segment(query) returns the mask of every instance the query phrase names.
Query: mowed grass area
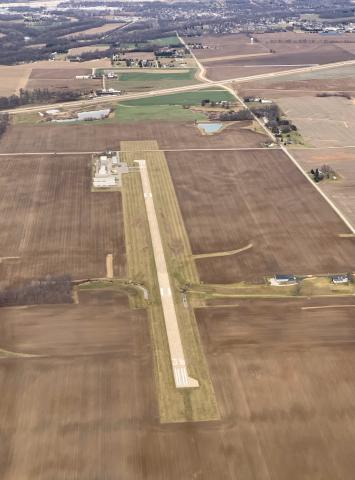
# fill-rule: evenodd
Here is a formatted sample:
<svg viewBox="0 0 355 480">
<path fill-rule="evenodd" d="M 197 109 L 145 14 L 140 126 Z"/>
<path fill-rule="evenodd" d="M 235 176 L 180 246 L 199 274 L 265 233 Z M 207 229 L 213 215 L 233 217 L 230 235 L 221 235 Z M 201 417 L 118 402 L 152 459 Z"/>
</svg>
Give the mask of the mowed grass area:
<svg viewBox="0 0 355 480">
<path fill-rule="evenodd" d="M 197 270 L 191 259 L 191 251 L 165 157 L 163 153 L 149 150 L 158 150 L 158 143 L 151 141 L 145 142 L 121 142 L 122 158 L 133 166 L 134 160 L 145 158 L 147 162 L 154 198 L 170 274 L 184 349 L 188 364 L 189 374 L 198 379 L 200 388 L 177 390 L 174 383 L 164 320 L 160 299 L 159 290 L 140 176 L 138 171 L 124 176 L 122 189 L 129 277 L 134 280 L 143 283 L 150 292 L 148 310 L 154 355 L 155 373 L 159 402 L 160 422 L 178 422 L 212 420 L 219 418 L 215 396 L 201 344 L 194 313 L 191 307 L 185 309 L 178 288 L 188 282 L 198 282 Z"/>
<path fill-rule="evenodd" d="M 176 46 L 177 45 L 182 45 L 180 41 L 176 35 L 171 36 L 150 40 L 146 43 L 157 45 L 162 47 L 172 45 Z"/>
<path fill-rule="evenodd" d="M 186 107 L 200 106 L 202 100 L 208 99 L 215 102 L 222 101 L 236 101 L 228 91 L 221 89 L 215 89 L 211 90 L 206 90 L 151 97 L 124 101 L 119 103 L 116 110 L 116 121 L 130 123 L 151 120 L 190 121 L 202 121 L 207 119 L 207 116 L 202 112 L 195 111 Z"/>
<path fill-rule="evenodd" d="M 194 106 L 200 105 L 202 100 L 208 99 L 215 102 L 222 101 L 236 101 L 229 91 L 222 89 L 214 88 L 212 89 L 205 89 L 196 91 L 177 93 L 165 95 L 150 97 L 128 100 L 123 102 L 125 105 L 138 106 L 169 105 Z"/>
<path fill-rule="evenodd" d="M 176 46 L 182 45 L 180 41 L 176 35 L 172 35 L 174 36 L 165 37 L 154 39 L 147 40 L 146 42 L 130 43 L 122 43 L 121 47 L 125 49 L 132 49 L 143 48 L 147 46 L 148 45 L 156 45 L 162 47 L 173 45 Z"/>
<path fill-rule="evenodd" d="M 116 119 L 120 122 L 130 123 L 137 122 L 141 122 L 157 120 L 178 121 L 191 121 L 206 120 L 207 117 L 203 113 L 195 112 L 181 106 L 169 105 L 141 106 L 133 106 L 119 105 L 116 111 Z"/>
<path fill-rule="evenodd" d="M 107 88 L 113 88 L 126 92 L 145 91 L 177 87 L 199 83 L 199 82 L 196 78 L 197 68 L 178 70 L 174 72 L 165 70 L 163 71 L 158 70 L 146 72 L 144 69 L 128 71 L 126 70 L 121 72 L 117 69 L 118 78 L 105 80 Z M 114 71 L 111 68 L 110 71 Z"/>
</svg>

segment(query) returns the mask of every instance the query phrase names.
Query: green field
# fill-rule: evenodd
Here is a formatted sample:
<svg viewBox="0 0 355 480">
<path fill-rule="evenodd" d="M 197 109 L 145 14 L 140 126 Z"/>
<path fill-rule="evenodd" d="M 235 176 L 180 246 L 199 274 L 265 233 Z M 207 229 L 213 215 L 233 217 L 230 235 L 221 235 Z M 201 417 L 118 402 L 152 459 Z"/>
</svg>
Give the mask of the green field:
<svg viewBox="0 0 355 480">
<path fill-rule="evenodd" d="M 135 106 L 130 106 L 122 104 L 119 104 L 116 110 L 115 117 L 117 121 L 124 123 L 128 123 L 148 121 L 158 120 L 175 121 L 185 121 L 206 120 L 207 117 L 202 113 L 192 111 L 179 105 L 157 105 Z"/>
<path fill-rule="evenodd" d="M 181 42 L 179 40 L 176 35 L 172 36 L 154 39 L 147 42 L 148 44 L 152 44 L 163 47 L 166 46 L 172 45 L 177 46 L 175 45 L 180 45 L 182 46 Z"/>
<path fill-rule="evenodd" d="M 235 98 L 226 90 L 213 88 L 215 89 L 207 89 L 196 91 L 186 92 L 174 94 L 157 96 L 124 101 L 122 104 L 133 106 L 146 106 L 165 105 L 196 106 L 200 105 L 202 100 L 207 99 L 211 101 L 229 101 L 234 102 Z"/>
<path fill-rule="evenodd" d="M 127 71 L 122 71 L 116 70 L 118 77 L 117 79 L 110 79 L 106 81 L 107 87 L 125 91 L 127 92 L 144 91 L 159 89 L 171 88 L 199 83 L 195 77 L 197 70 L 193 68 L 191 69 L 183 69 L 175 71 L 161 71 L 159 70 L 146 72 L 142 69 Z M 111 71 L 115 69 L 110 69 Z"/>
<path fill-rule="evenodd" d="M 181 42 L 179 40 L 176 35 L 171 36 L 159 38 L 148 40 L 146 42 L 128 43 L 123 43 L 121 44 L 121 48 L 129 50 L 143 48 L 147 46 L 148 45 L 155 45 L 161 47 L 163 47 L 171 45 L 178 46 L 178 45 L 182 46 Z"/>
<path fill-rule="evenodd" d="M 204 99 L 209 99 L 212 101 L 234 101 L 233 97 L 228 91 L 220 89 L 220 90 L 212 89 L 214 90 L 206 90 L 168 95 L 151 97 L 124 101 L 119 103 L 116 110 L 116 120 L 120 122 L 135 122 L 155 120 L 180 121 L 202 121 L 207 119 L 207 115 L 201 112 L 197 112 L 184 107 L 191 106 L 199 106 Z"/>
<path fill-rule="evenodd" d="M 147 72 L 142 69 L 137 70 L 139 71 L 125 72 L 119 73 L 119 77 L 118 81 L 123 82 L 138 82 L 154 81 L 154 82 L 162 80 L 190 80 L 194 79 L 196 70 L 192 69 L 187 70 L 183 69 L 181 71 L 173 72 L 165 70 L 164 69 L 162 73 L 159 69 L 156 73 L 154 72 Z"/>
</svg>

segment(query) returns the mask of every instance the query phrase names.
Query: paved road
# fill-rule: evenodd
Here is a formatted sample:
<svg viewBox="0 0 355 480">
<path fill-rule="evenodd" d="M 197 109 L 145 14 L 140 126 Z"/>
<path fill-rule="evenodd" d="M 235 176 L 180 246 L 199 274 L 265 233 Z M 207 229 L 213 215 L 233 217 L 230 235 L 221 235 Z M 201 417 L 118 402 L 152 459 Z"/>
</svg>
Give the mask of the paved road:
<svg viewBox="0 0 355 480">
<path fill-rule="evenodd" d="M 177 388 L 194 388 L 199 386 L 198 381 L 188 376 L 186 363 L 179 329 L 175 306 L 162 242 L 151 189 L 148 171 L 145 160 L 138 160 L 145 202 L 151 237 L 160 291 L 161 300 L 168 340 L 169 348 L 175 383 Z"/>
<path fill-rule="evenodd" d="M 262 150 L 279 149 L 281 148 L 276 146 L 274 147 L 236 147 L 214 148 L 187 148 L 165 149 L 164 148 L 158 149 L 150 149 L 144 150 L 140 149 L 137 151 L 143 152 L 147 151 L 152 152 L 171 152 L 210 151 L 214 151 L 218 152 L 223 151 L 247 151 Z M 0 153 L 0 156 L 40 156 L 73 155 L 86 155 L 97 154 L 102 153 L 102 149 L 101 151 L 78 151 L 74 152 L 70 151 L 62 152 L 29 152 L 7 153 Z M 118 152 L 126 152 L 122 150 Z M 127 151 L 132 152 L 132 149 Z"/>
<path fill-rule="evenodd" d="M 107 103 L 118 102 L 133 99 L 145 98 L 151 96 L 158 96 L 204 89 L 208 87 L 217 86 L 227 86 L 233 83 L 237 84 L 270 78 L 292 75 L 296 74 L 346 66 L 355 65 L 355 60 L 334 63 L 294 69 L 271 73 L 254 75 L 245 77 L 227 79 L 220 81 L 212 81 L 206 78 L 204 72 L 204 68 L 196 58 L 200 70 L 200 78 L 205 81 L 199 84 L 190 85 L 160 90 L 156 90 L 149 92 L 145 92 L 130 94 L 119 96 L 99 97 L 92 99 L 88 99 L 71 102 L 66 102 L 36 106 L 22 107 L 16 109 L 2 110 L 2 113 L 9 113 L 14 114 L 36 112 L 46 110 L 52 108 L 56 108 L 72 106 L 84 106 Z"/>
</svg>

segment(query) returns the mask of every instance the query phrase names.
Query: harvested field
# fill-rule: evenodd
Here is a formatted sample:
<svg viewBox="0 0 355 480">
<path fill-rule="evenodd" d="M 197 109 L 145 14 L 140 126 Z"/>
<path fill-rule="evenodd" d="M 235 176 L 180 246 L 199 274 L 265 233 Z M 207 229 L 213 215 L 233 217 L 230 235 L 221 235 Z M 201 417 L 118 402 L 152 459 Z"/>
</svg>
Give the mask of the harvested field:
<svg viewBox="0 0 355 480">
<path fill-rule="evenodd" d="M 283 97 L 278 99 L 277 103 L 285 114 L 298 128 L 301 134 L 307 143 L 317 147 L 336 146 L 338 147 L 354 145 L 355 113 L 355 105 L 351 100 L 340 97 L 319 97 L 306 95 L 295 97 Z"/>
<path fill-rule="evenodd" d="M 325 164 L 330 166 L 334 169 L 338 176 L 338 180 L 330 182 L 322 182 L 318 185 L 336 205 L 355 228 L 355 148 L 347 149 L 340 148 L 338 149 L 327 149 L 307 150 L 293 151 L 294 155 L 305 170 L 309 171 L 313 168 L 318 168 Z"/>
<path fill-rule="evenodd" d="M 55 69 L 47 68 L 37 68 L 32 71 L 30 76 L 30 80 L 35 80 L 39 79 L 50 80 L 55 79 L 59 80 L 68 79 L 75 79 L 75 75 L 89 75 L 92 73 L 91 69 L 85 68 L 80 68 L 71 68 L 70 69 L 66 68 L 61 69 L 57 68 Z"/>
<path fill-rule="evenodd" d="M 97 45 L 92 45 L 74 48 L 68 50 L 68 54 L 71 55 L 80 55 L 83 53 L 99 51 L 103 51 L 108 50 L 110 46 L 106 45 L 99 44 Z"/>
<path fill-rule="evenodd" d="M 2 229 L 0 235 L 0 249 L 2 257 L 21 257 L 14 261 L 5 261 L 0 264 L 0 280 L 9 283 L 22 278 L 36 278 L 49 274 L 53 275 L 68 274 L 77 279 L 106 276 L 106 254 L 113 253 L 114 276 L 125 276 L 125 255 L 121 197 L 119 192 L 109 192 L 91 193 L 90 156 L 81 155 L 65 156 L 56 155 L 51 157 L 1 157 L 0 162 L 2 174 L 0 181 L 0 210 L 2 221 Z"/>
<path fill-rule="evenodd" d="M 316 94 L 322 92 L 344 92 L 355 93 L 355 65 L 333 68 L 325 70 L 296 74 L 292 74 L 292 76 L 285 76 L 281 78 L 277 78 L 261 79 L 257 81 L 252 81 L 247 84 L 238 86 L 238 90 L 241 95 L 255 95 L 267 97 L 271 95 L 273 98 L 302 96 L 306 94 Z"/>
<path fill-rule="evenodd" d="M 317 46 L 311 49 L 300 51 L 286 51 L 283 53 L 275 53 L 271 55 L 234 59 L 216 61 L 207 63 L 207 76 L 213 80 L 219 80 L 244 76 L 260 74 L 300 67 L 337 62 L 355 59 L 355 55 L 337 46 L 329 45 L 325 46 Z"/>
<path fill-rule="evenodd" d="M 15 94 L 19 92 L 20 88 L 25 88 L 33 66 L 24 64 L 25 65 L 5 66 L 0 65 L 0 96 L 9 96 Z"/>
<path fill-rule="evenodd" d="M 89 91 L 96 88 L 100 88 L 102 84 L 100 79 L 96 80 L 88 79 L 76 79 L 76 76 L 89 75 L 92 73 L 92 69 L 86 68 L 65 68 L 61 69 L 57 68 L 52 69 L 50 68 L 38 68 L 33 69 L 26 86 L 27 89 L 32 90 L 38 88 L 54 90 L 61 90 L 65 89 L 74 90 L 84 90 Z"/>
<path fill-rule="evenodd" d="M 185 43 L 200 43 L 208 48 L 200 49 L 193 49 L 193 52 L 199 60 L 204 60 L 205 58 L 209 58 L 234 55 L 244 55 L 260 53 L 267 53 L 268 49 L 264 47 L 261 43 L 257 43 L 251 44 L 250 39 L 246 34 L 233 34 L 231 35 L 210 35 L 195 37 L 185 37 Z"/>
<path fill-rule="evenodd" d="M 262 281 L 264 276 L 280 273 L 309 274 L 322 274 L 352 271 L 355 267 L 355 244 L 352 239 L 338 237 L 338 233 L 347 233 L 348 229 L 323 199 L 288 159 L 279 150 L 258 151 L 247 151 L 215 153 L 211 152 L 168 153 L 168 161 L 191 245 L 193 255 L 235 250 L 252 243 L 253 247 L 237 255 L 214 257 L 196 260 L 201 280 L 210 283 L 232 283 L 240 281 Z"/>
<path fill-rule="evenodd" d="M 234 61 L 227 61 L 225 62 L 211 62 L 206 65 L 207 77 L 211 80 L 216 81 L 241 78 L 271 73 L 275 73 L 297 68 L 302 68 L 300 67 L 291 66 L 287 67 L 286 66 L 280 67 L 263 65 L 255 66 L 254 65 L 248 66 L 242 66 L 244 65 L 235 66 L 232 62 Z"/>
<path fill-rule="evenodd" d="M 154 52 L 135 51 L 133 52 L 127 52 L 121 55 L 120 57 L 124 59 L 128 59 L 147 60 L 155 60 L 155 57 Z"/>
<path fill-rule="evenodd" d="M 115 30 L 122 27 L 125 23 L 108 23 L 98 27 L 97 27 L 80 31 L 73 33 L 68 34 L 63 36 L 63 38 L 73 38 L 84 37 L 97 36 L 99 39 L 104 34 Z"/>
<path fill-rule="evenodd" d="M 0 142 L 0 152 L 6 153 L 19 152 L 56 152 L 97 151 L 109 148 L 113 150 L 119 149 L 121 139 L 131 141 L 153 139 L 157 139 L 160 149 L 211 148 L 228 148 L 257 147 L 267 140 L 266 136 L 251 130 L 251 121 L 233 123 L 217 135 L 203 136 L 193 122 L 152 122 L 144 124 L 144 129 L 133 123 L 95 125 L 90 123 L 86 125 L 17 125 L 9 127 Z"/>
<path fill-rule="evenodd" d="M 250 421 L 254 428 L 250 441 L 258 439 L 258 448 L 253 449 L 252 459 L 259 459 L 257 474 L 250 473 L 250 463 L 241 474 L 241 478 L 298 479 L 313 478 L 326 479 L 335 478 L 351 480 L 355 463 L 351 449 L 355 436 L 355 425 L 352 412 L 354 408 L 355 376 L 352 367 L 354 359 L 354 308 L 335 308 L 327 310 L 305 311 L 301 307 L 311 305 L 295 301 L 284 302 L 274 301 L 254 301 L 240 301 L 240 307 L 204 309 L 197 312 L 202 335 L 223 418 L 229 420 L 228 438 L 231 449 L 236 446 L 236 434 L 243 436 L 245 425 Z M 353 299 L 340 299 L 335 302 L 355 304 Z M 320 305 L 330 304 L 326 298 Z M 232 464 L 237 470 L 241 464 Z"/>
<path fill-rule="evenodd" d="M 63 61 L 42 61 L 19 65 L 7 66 L 0 66 L 0 96 L 9 96 L 18 92 L 20 88 L 47 88 L 50 80 L 54 81 L 66 79 L 75 79 L 75 70 L 81 71 L 90 69 L 91 74 L 92 68 L 109 67 L 111 64 L 108 59 L 103 59 L 85 62 L 81 62 L 79 70 L 77 64 Z M 50 72 L 59 70 L 62 73 L 50 73 Z M 34 82 L 32 80 L 36 80 L 38 85 Z M 38 69 L 40 73 L 35 73 Z M 29 83 L 30 75 L 32 79 Z"/>
<path fill-rule="evenodd" d="M 136 343 L 148 345 L 150 340 L 147 336 L 147 318 L 144 310 L 131 310 L 128 303 L 128 297 L 123 293 L 117 290 L 79 290 L 79 305 L 47 305 L 29 306 L 25 308 L 1 308 L 1 349 L 21 354 L 42 355 L 51 357 L 56 356 L 69 356 L 109 354 L 115 352 L 124 356 L 139 355 Z"/>
<path fill-rule="evenodd" d="M 284 479 L 297 480 L 308 478 L 352 480 L 355 463 L 352 448 L 355 437 L 353 415 L 355 394 L 353 317 L 340 308 L 320 312 L 300 310 L 310 302 L 241 301 L 240 308 L 198 310 L 197 314 L 222 416 L 221 421 L 163 425 L 159 423 L 157 401 L 154 389 L 153 366 L 146 315 L 141 311 L 130 311 L 118 292 L 80 292 L 80 304 L 64 309 L 60 306 L 7 310 L 2 332 L 10 345 L 29 348 L 28 336 L 34 344 L 33 352 L 48 352 L 44 358 L 3 358 L 0 363 L 0 384 L 3 392 L 0 410 L 4 440 L 1 447 L 3 480 L 46 480 L 60 473 L 70 478 L 115 478 L 117 471 L 127 480 L 177 480 L 194 478 L 235 480 L 239 476 L 244 480 Z"/>
<path fill-rule="evenodd" d="M 332 46 L 338 47 L 353 52 L 353 48 L 355 44 L 355 34 L 331 35 L 288 32 L 277 32 L 273 33 L 255 34 L 255 39 L 268 50 L 271 49 L 277 53 L 281 53 L 308 50 L 316 48 L 322 48 Z"/>
</svg>

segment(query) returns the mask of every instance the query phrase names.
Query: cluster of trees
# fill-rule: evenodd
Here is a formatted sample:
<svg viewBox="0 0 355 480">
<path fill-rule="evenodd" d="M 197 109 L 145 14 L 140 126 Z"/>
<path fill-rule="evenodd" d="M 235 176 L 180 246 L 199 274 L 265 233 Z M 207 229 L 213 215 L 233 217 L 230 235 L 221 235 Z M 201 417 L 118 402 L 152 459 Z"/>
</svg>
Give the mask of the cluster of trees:
<svg viewBox="0 0 355 480">
<path fill-rule="evenodd" d="M 15 286 L 0 291 L 0 307 L 15 305 L 28 305 L 47 304 L 72 303 L 72 283 L 69 275 L 63 275 L 54 277 L 50 276 L 36 280 L 27 281 Z"/>
<path fill-rule="evenodd" d="M 0 97 L 0 110 L 5 110 L 15 108 L 23 105 L 32 104 L 50 103 L 63 102 L 73 101 L 78 100 L 81 96 L 81 92 L 67 91 L 50 91 L 47 89 L 35 89 L 31 91 L 21 89 L 19 95 L 12 95 L 8 97 Z"/>
<path fill-rule="evenodd" d="M 9 115 L 7 114 L 0 114 L 0 139 L 5 132 L 9 124 Z"/>
<path fill-rule="evenodd" d="M 222 112 L 218 118 L 218 120 L 223 121 L 241 121 L 252 120 L 253 116 L 250 111 L 246 109 L 243 109 L 239 111 L 230 111 L 223 113 Z"/>
<path fill-rule="evenodd" d="M 85 38 L 89 38 L 88 45 L 93 38 L 84 34 L 74 38 L 66 38 L 63 36 L 72 34 L 103 25 L 107 22 L 100 18 L 95 18 L 87 17 L 86 13 L 77 14 L 77 21 L 73 22 L 72 19 L 58 15 L 53 13 L 51 18 L 42 20 L 33 25 L 29 22 L 2 22 L 0 16 L 0 33 L 5 35 L 1 41 L 3 47 L 0 51 L 0 64 L 13 64 L 21 62 L 28 62 L 49 59 L 54 52 L 61 53 L 66 53 L 71 48 L 84 45 L 79 41 Z M 99 39 L 95 38 L 95 43 L 100 43 Z"/>
<path fill-rule="evenodd" d="M 331 166 L 325 164 L 319 168 L 313 169 L 311 169 L 310 173 L 312 174 L 315 182 L 317 183 L 325 178 L 328 179 L 335 177 L 336 177 L 336 174 L 334 170 Z"/>
<path fill-rule="evenodd" d="M 320 98 L 327 97 L 341 97 L 350 100 L 352 99 L 352 95 L 350 93 L 344 92 L 320 92 L 322 93 L 317 93 L 316 97 L 322 97 Z"/>
<path fill-rule="evenodd" d="M 281 113 L 280 109 L 279 108 L 276 104 L 262 104 L 255 106 L 251 107 L 251 111 L 259 118 L 266 117 L 269 121 L 274 120 L 278 122 L 280 121 Z"/>
</svg>

